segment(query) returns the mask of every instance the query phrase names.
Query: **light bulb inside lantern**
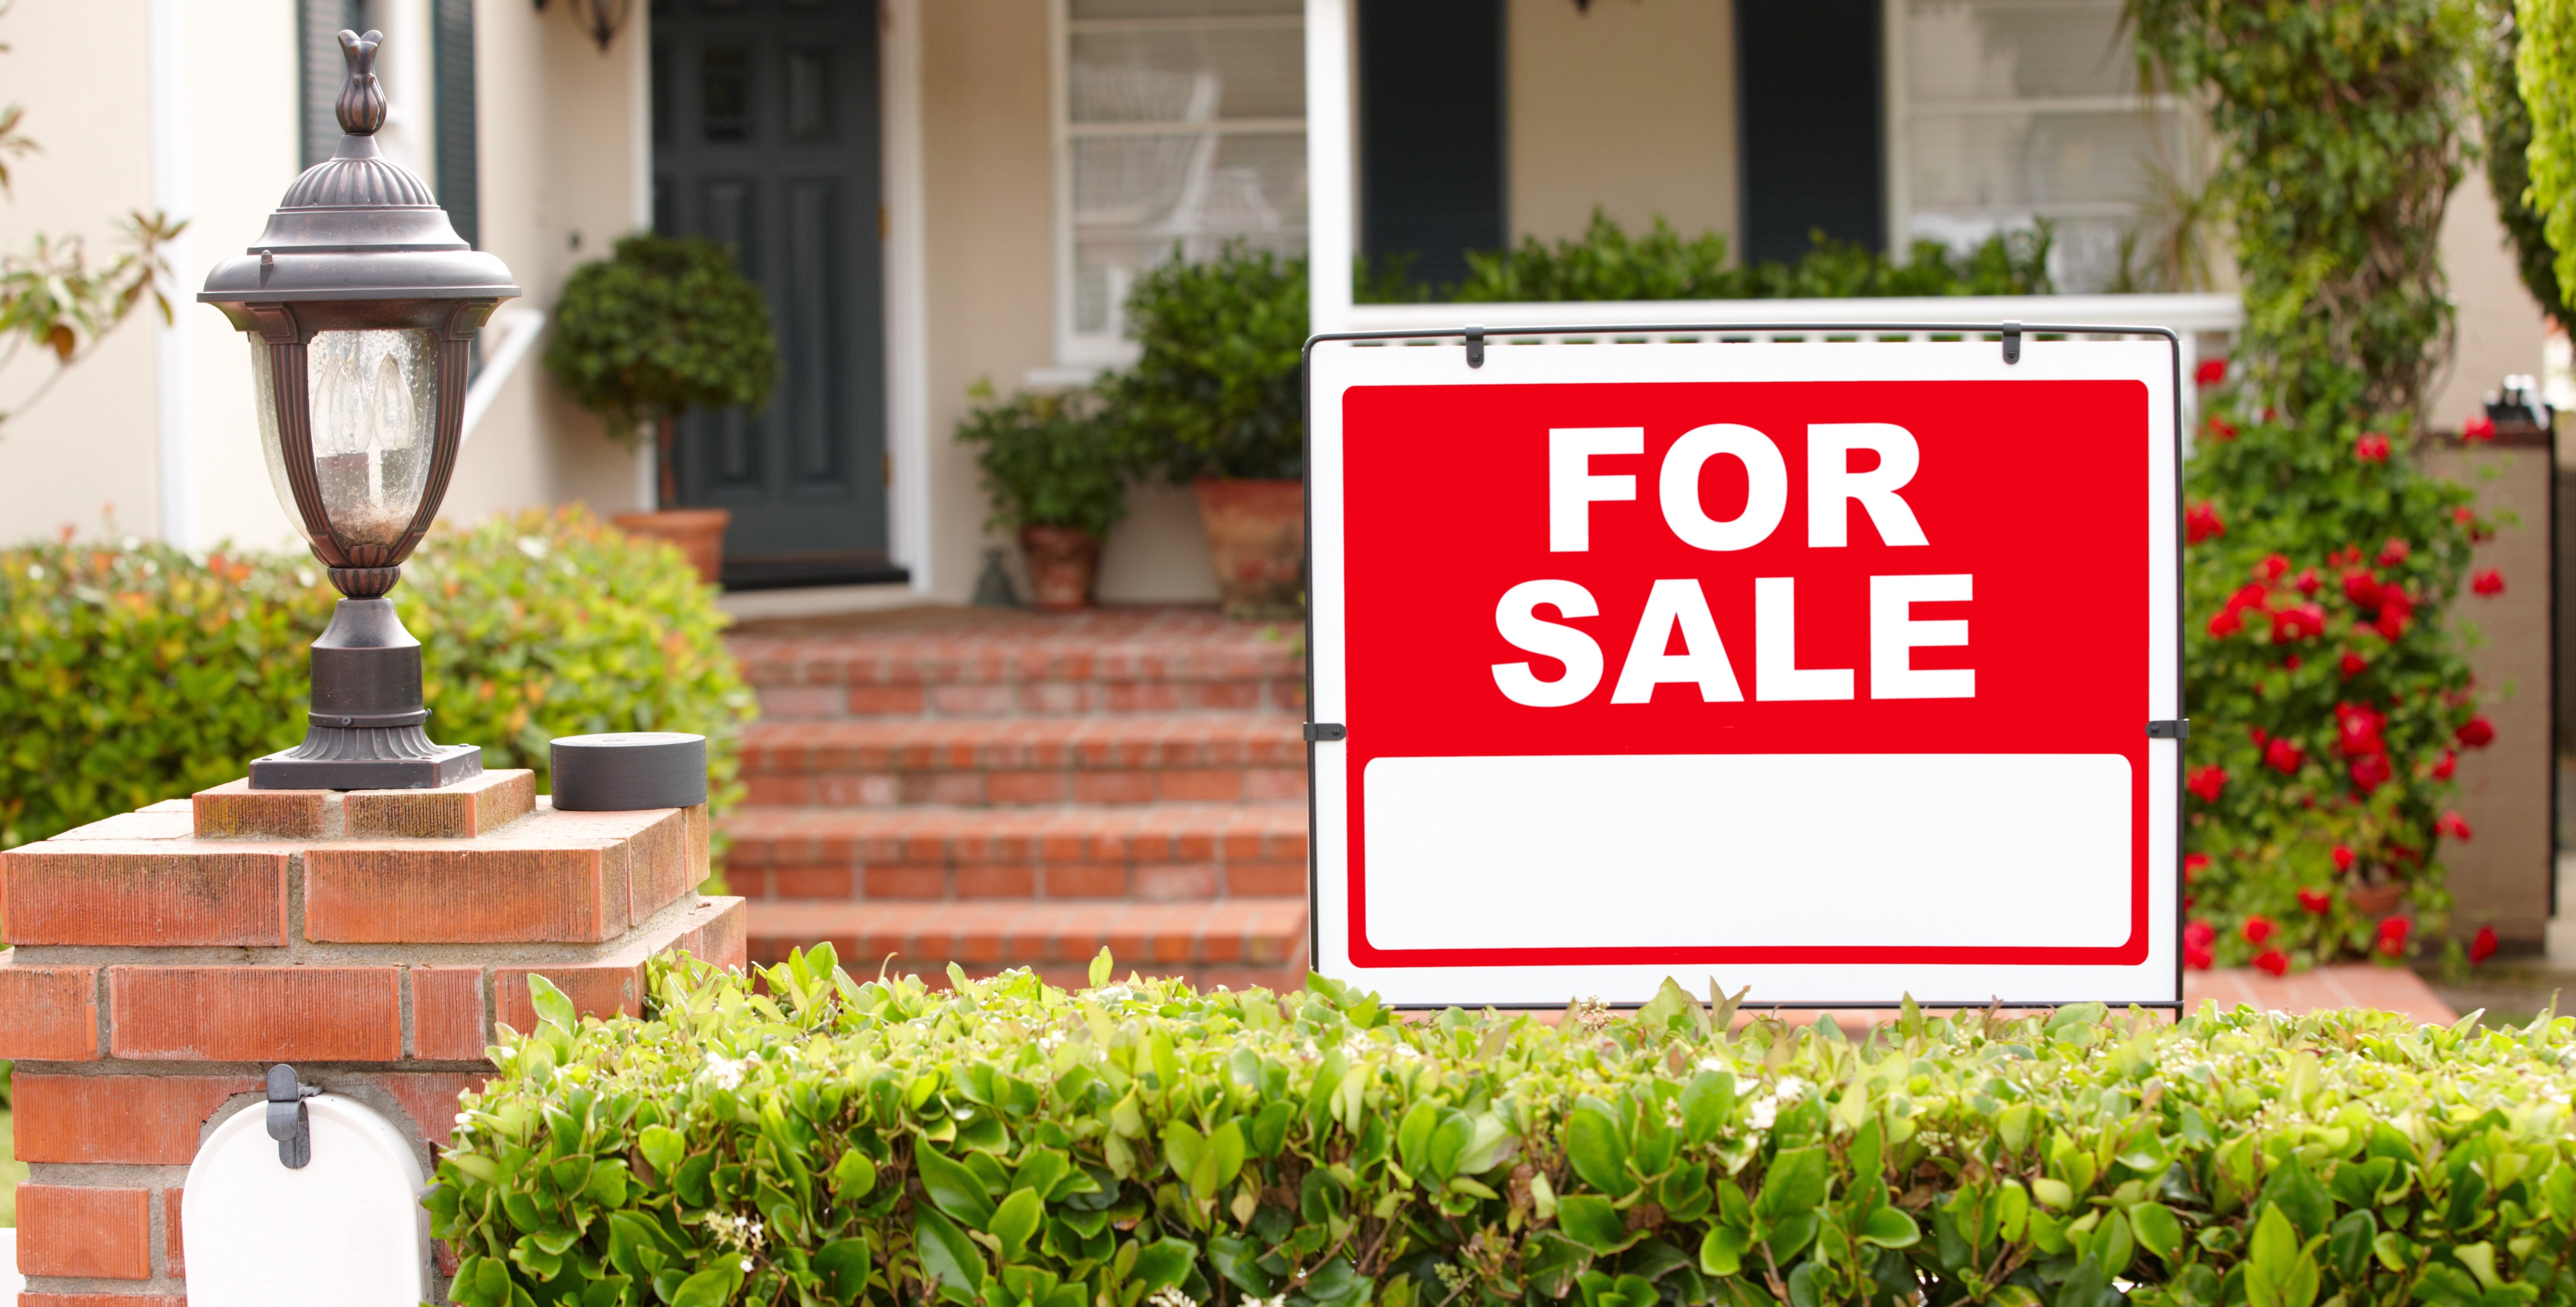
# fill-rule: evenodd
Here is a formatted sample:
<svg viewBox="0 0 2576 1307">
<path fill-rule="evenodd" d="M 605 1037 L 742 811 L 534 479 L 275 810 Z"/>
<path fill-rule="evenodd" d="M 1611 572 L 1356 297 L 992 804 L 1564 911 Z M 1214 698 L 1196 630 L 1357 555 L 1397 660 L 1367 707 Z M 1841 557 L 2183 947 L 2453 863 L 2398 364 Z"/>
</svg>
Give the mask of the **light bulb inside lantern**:
<svg viewBox="0 0 2576 1307">
<path fill-rule="evenodd" d="M 437 392 L 438 333 L 421 328 L 321 331 L 306 346 L 306 386 L 314 478 L 332 535 L 345 547 L 396 545 L 406 534 L 424 497 L 434 445 Z M 274 490 L 291 519 L 302 521 L 287 470 L 276 405 L 270 350 L 254 336 L 252 350 L 263 442 Z"/>
</svg>

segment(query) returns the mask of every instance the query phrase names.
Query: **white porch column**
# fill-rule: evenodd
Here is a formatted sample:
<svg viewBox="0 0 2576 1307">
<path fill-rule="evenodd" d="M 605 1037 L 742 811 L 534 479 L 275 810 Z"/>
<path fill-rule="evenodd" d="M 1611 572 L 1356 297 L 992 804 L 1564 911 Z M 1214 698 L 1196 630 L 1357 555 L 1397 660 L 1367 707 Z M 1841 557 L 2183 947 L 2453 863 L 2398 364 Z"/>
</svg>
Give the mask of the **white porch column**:
<svg viewBox="0 0 2576 1307">
<path fill-rule="evenodd" d="M 1309 200 L 1310 321 L 1313 333 L 1348 330 L 1353 299 L 1352 272 L 1356 243 L 1356 154 L 1353 73 L 1354 0 L 1306 0 L 1305 21 L 1306 118 Z"/>
<path fill-rule="evenodd" d="M 167 288 L 172 305 L 172 322 L 164 323 L 153 313 L 155 361 L 155 418 L 158 456 L 157 529 L 163 542 L 184 550 L 197 546 L 196 533 L 192 354 L 190 309 L 197 273 L 190 258 L 189 239 L 184 233 L 163 248 L 171 276 Z M 186 81 L 186 27 L 183 0 L 153 0 L 148 11 L 149 137 L 152 207 L 176 221 L 189 217 Z"/>
</svg>

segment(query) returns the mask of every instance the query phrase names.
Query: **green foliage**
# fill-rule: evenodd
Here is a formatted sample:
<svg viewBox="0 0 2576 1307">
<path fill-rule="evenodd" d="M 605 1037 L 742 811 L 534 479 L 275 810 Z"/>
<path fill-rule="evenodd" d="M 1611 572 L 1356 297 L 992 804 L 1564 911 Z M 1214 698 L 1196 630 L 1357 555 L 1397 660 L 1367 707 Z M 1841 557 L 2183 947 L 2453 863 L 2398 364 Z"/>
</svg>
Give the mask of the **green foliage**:
<svg viewBox="0 0 2576 1307">
<path fill-rule="evenodd" d="M 629 536 L 576 506 L 497 515 L 465 530 L 435 534 L 405 568 L 405 623 L 424 646 L 424 695 L 437 739 L 481 743 L 487 767 L 534 769 L 539 793 L 550 792 L 547 743 L 555 736 L 623 731 L 683 731 L 708 736 L 711 805 L 719 810 L 737 799 L 736 756 L 742 726 L 757 715 L 757 702 L 720 637 L 729 620 L 683 554 L 669 543 Z"/>
<path fill-rule="evenodd" d="M 246 553 L 193 556 L 154 542 L 39 543 L 0 550 L 0 848 L 35 841 L 71 827 L 242 777 L 250 759 L 300 741 L 308 686 L 307 648 L 328 622 L 335 597 L 310 558 Z M 393 601 L 425 649 L 424 690 L 434 739 L 483 744 L 487 767 L 534 767 L 543 793 L 547 742 L 553 735 L 624 730 L 684 730 L 708 734 L 717 801 L 730 802 L 736 740 L 755 703 L 717 638 L 724 619 L 679 552 L 666 544 L 632 540 L 575 509 L 495 518 L 467 531 L 434 533 L 409 563 Z"/>
<path fill-rule="evenodd" d="M 2576 286 L 2576 0 L 2514 0 L 2518 41 L 2513 53 L 2516 87 L 2528 118 L 2526 156 L 2529 188 L 2521 199 L 2544 223 L 2547 244 L 2554 253 L 2553 281 L 2559 288 Z M 2555 315 L 2568 309 L 2564 294 L 2543 300 Z"/>
<path fill-rule="evenodd" d="M 1137 280 L 1126 304 L 1127 322 L 1142 351 L 1137 364 L 1102 381 L 1103 393 L 1139 459 L 1159 463 L 1176 482 L 1196 477 L 1293 478 L 1303 476 L 1301 353 L 1309 328 L 1306 261 L 1231 243 L 1212 261 L 1190 264 L 1177 257 Z"/>
<path fill-rule="evenodd" d="M 1067 994 L 1019 970 L 939 994 L 914 979 L 855 982 L 822 947 L 750 980 L 687 961 L 654 964 L 645 1018 L 582 1019 L 538 980 L 540 1028 L 497 1049 L 498 1078 L 465 1101 L 429 1199 L 434 1229 L 462 1257 L 452 1295 L 461 1304 L 949 1303 L 1025 1307 L 1365 1307 L 1933 1304 L 2317 1307 L 2318 1303 L 2561 1304 L 2575 1298 L 2576 1148 L 2568 1127 L 2576 1021 L 2545 1018 L 2520 1031 L 2426 1026 L 2376 1011 L 2306 1017 L 2208 1010 L 2179 1024 L 2090 1004 L 2018 1021 L 1975 1012 L 1931 1020 L 1910 1009 L 1863 1043 L 1765 1018 L 1726 1034 L 1732 1004 L 1701 1005 L 1671 984 L 1632 1018 L 1578 1005 L 1558 1025 L 1485 1011 L 1402 1021 L 1373 998 L 1317 978 L 1304 993 L 1194 993 L 1180 983 L 1135 979 Z"/>
<path fill-rule="evenodd" d="M 989 382 L 978 381 L 969 393 L 978 403 L 959 424 L 955 438 L 974 447 L 985 490 L 994 510 L 991 524 L 1009 527 L 1028 525 L 1078 528 L 1099 539 L 1127 514 L 1125 487 L 1127 464 L 1121 434 L 1106 416 L 1095 392 L 1021 393 L 998 401 Z"/>
<path fill-rule="evenodd" d="M 2448 619 L 2479 521 L 2464 489 L 2432 477 L 2417 463 L 2418 404 L 2447 342 L 2450 317 L 2435 242 L 2445 197 L 2458 178 L 2474 17 L 2466 0 L 2335 0 L 2279 5 L 2133 0 L 2142 48 L 2180 85 L 2203 96 L 2223 155 L 2210 189 L 2233 224 L 2248 316 L 2232 381 L 2203 390 L 2205 421 L 2185 477 L 2190 510 L 2185 664 L 2195 728 L 2187 750 L 2193 965 L 2250 961 L 2273 970 L 2367 950 L 2401 959 L 2416 924 L 2439 926 L 2447 903 L 2435 846 L 2460 731 L 2474 712 L 2462 630 Z M 2417 917 L 2384 917 L 2379 889 L 2353 897 L 2363 883 L 2398 883 Z"/>
<path fill-rule="evenodd" d="M 1647 233 L 1634 237 L 1597 207 L 1583 237 L 1549 245 L 1529 236 L 1515 249 L 1467 253 L 1470 275 L 1457 286 L 1430 287 L 1408 277 L 1409 260 L 1363 266 L 1355 291 L 1361 302 L 1538 302 L 2041 294 L 2051 291 L 2046 265 L 2051 239 L 2049 228 L 1995 235 L 1962 258 L 1935 241 L 1917 241 L 1907 262 L 1899 266 L 1880 253 L 1815 234 L 1811 250 L 1794 264 L 1767 262 L 1744 268 L 1732 267 L 1727 237 L 1714 231 L 1684 240 L 1659 216 Z"/>
<path fill-rule="evenodd" d="M 569 278 L 559 301 L 545 364 L 569 398 L 605 420 L 612 437 L 633 441 L 650 425 L 700 408 L 765 407 L 781 369 L 766 304 L 758 288 L 738 271 L 731 253 L 701 238 L 667 239 L 640 232 L 618 240 L 611 258 L 582 264 Z"/>
<path fill-rule="evenodd" d="M 2527 153 L 2532 135 L 2531 115 L 2520 91 L 2516 69 L 2520 39 L 2512 5 L 2504 0 L 2483 0 L 2481 12 L 2488 31 L 2478 45 L 2477 83 L 2483 130 L 2485 164 L 2490 188 L 2515 251 L 2520 277 L 2545 311 L 2565 328 L 2576 315 L 2562 295 L 2542 216 L 2530 203 Z"/>
</svg>

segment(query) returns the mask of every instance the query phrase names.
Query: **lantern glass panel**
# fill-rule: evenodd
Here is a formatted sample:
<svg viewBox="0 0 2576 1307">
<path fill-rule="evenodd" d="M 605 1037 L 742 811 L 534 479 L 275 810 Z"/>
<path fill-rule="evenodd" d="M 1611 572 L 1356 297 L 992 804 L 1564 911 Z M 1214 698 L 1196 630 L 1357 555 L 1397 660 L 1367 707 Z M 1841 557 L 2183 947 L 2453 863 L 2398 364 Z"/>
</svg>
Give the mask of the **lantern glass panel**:
<svg viewBox="0 0 2576 1307">
<path fill-rule="evenodd" d="M 438 332 L 422 328 L 321 331 L 307 345 L 307 410 L 311 416 L 314 473 L 332 536 L 345 546 L 394 545 L 405 536 L 423 500 L 435 446 Z M 275 399 L 270 348 L 253 336 L 252 346 L 262 437 L 273 486 L 290 519 L 302 521 L 289 483 Z"/>
</svg>

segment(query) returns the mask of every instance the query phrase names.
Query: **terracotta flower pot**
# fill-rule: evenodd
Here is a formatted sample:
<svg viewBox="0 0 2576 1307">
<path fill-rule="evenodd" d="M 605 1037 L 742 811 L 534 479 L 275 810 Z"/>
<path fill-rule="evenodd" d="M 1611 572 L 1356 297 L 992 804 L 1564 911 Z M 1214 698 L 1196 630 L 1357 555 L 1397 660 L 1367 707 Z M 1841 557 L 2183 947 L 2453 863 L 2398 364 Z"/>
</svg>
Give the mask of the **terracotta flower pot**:
<svg viewBox="0 0 2576 1307">
<path fill-rule="evenodd" d="M 661 511 L 614 514 L 610 521 L 628 535 L 664 540 L 679 548 L 706 584 L 720 584 L 724 535 L 731 519 L 729 509 L 670 509 Z"/>
<path fill-rule="evenodd" d="M 2358 913 L 2373 917 L 2384 916 L 2397 908 L 2403 900 L 2404 886 L 2398 883 L 2384 883 L 2352 886 L 2346 893 L 2347 900 Z"/>
<path fill-rule="evenodd" d="M 1101 541 L 1078 528 L 1029 525 L 1019 531 L 1033 592 L 1033 608 L 1049 611 L 1080 610 L 1091 606 Z"/>
<path fill-rule="evenodd" d="M 1304 610 L 1304 503 L 1302 482 L 1294 480 L 1246 480 L 1206 478 L 1195 483 L 1225 615 L 1240 619 L 1271 620 L 1301 617 Z"/>
</svg>

